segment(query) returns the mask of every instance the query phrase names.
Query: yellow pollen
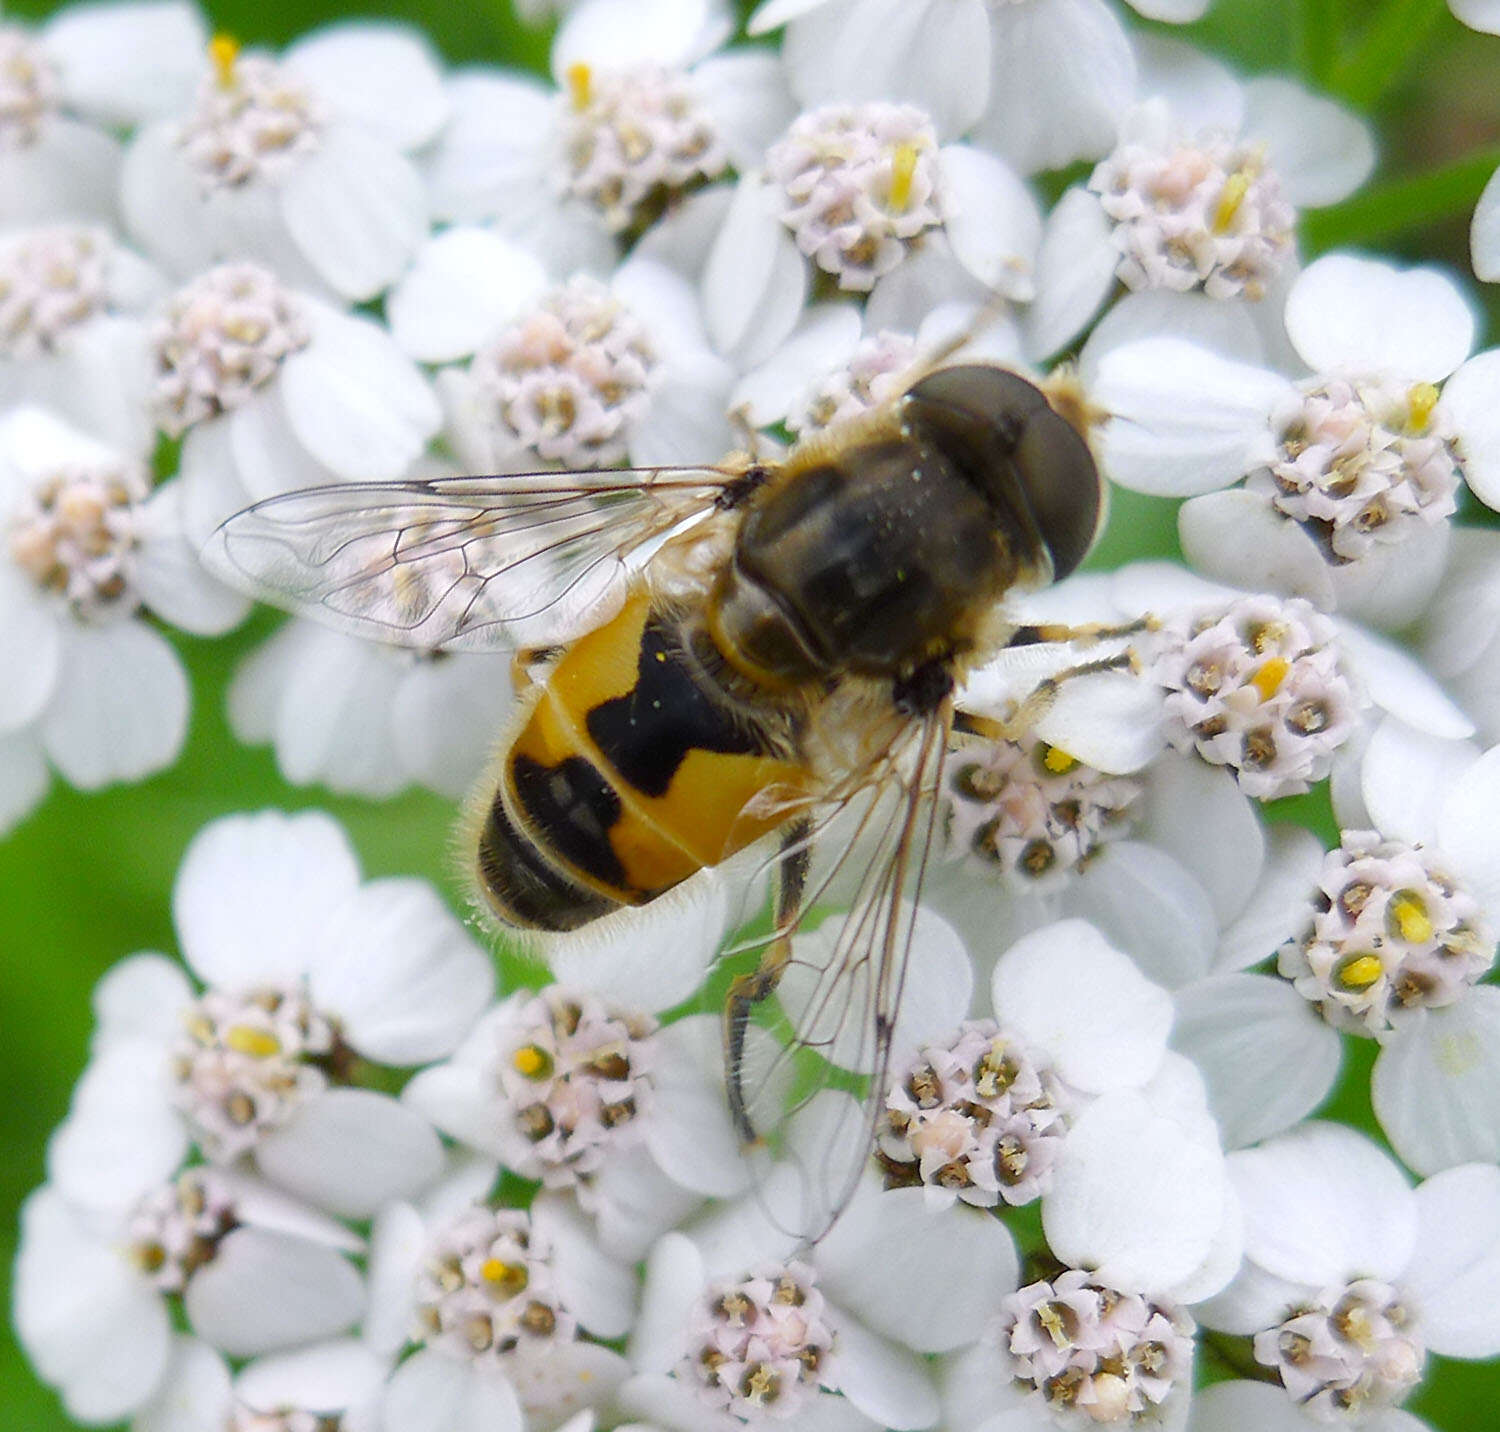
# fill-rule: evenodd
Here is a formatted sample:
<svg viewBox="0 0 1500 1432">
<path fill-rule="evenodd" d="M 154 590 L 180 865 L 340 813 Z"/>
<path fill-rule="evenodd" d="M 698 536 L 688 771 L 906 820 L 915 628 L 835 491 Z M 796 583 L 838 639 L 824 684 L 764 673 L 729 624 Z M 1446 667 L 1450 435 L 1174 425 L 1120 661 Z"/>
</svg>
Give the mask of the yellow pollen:
<svg viewBox="0 0 1500 1432">
<path fill-rule="evenodd" d="M 1403 939 L 1411 943 L 1420 944 L 1430 940 L 1434 932 L 1433 924 L 1425 908 L 1419 900 L 1412 895 L 1400 894 L 1391 899 L 1389 910 Z"/>
<path fill-rule="evenodd" d="M 263 1059 L 281 1053 L 282 1046 L 279 1040 L 270 1032 L 250 1026 L 239 1025 L 228 1028 L 223 1040 L 227 1048 L 235 1052 Z"/>
<path fill-rule="evenodd" d="M 1420 432 L 1426 429 L 1439 397 L 1439 391 L 1435 384 L 1428 382 L 1415 383 L 1408 391 L 1407 396 L 1410 413 L 1410 426 L 1413 431 Z"/>
<path fill-rule="evenodd" d="M 1269 701 L 1277 692 L 1290 669 L 1290 661 L 1281 657 L 1272 657 L 1261 666 L 1252 679 L 1252 683 L 1259 694 L 1262 702 Z"/>
<path fill-rule="evenodd" d="M 1078 760 L 1056 746 L 1047 746 L 1042 759 L 1042 764 L 1048 772 L 1055 774 L 1064 774 L 1072 770 L 1079 764 Z"/>
<path fill-rule="evenodd" d="M 588 108 L 592 98 L 592 74 L 590 66 L 583 62 L 576 62 L 566 68 L 565 79 L 574 110 L 582 111 Z"/>
<path fill-rule="evenodd" d="M 896 146 L 892 158 L 892 172 L 888 195 L 890 207 L 896 212 L 904 212 L 911 202 L 913 183 L 919 152 L 914 144 L 906 143 Z"/>
<path fill-rule="evenodd" d="M 1339 967 L 1336 974 L 1339 984 L 1350 990 L 1363 990 L 1375 984 L 1383 973 L 1383 966 L 1378 956 L 1371 953 L 1354 957 Z"/>
<path fill-rule="evenodd" d="M 1228 230 L 1235 219 L 1248 193 L 1253 177 L 1248 171 L 1240 169 L 1227 178 L 1214 213 L 1213 232 L 1221 234 Z"/>
<path fill-rule="evenodd" d="M 517 1292 L 525 1288 L 529 1281 L 526 1268 L 522 1265 L 508 1263 L 498 1258 L 491 1257 L 482 1263 L 479 1270 L 481 1278 L 493 1287 L 511 1292 Z"/>
<path fill-rule="evenodd" d="M 545 1052 L 534 1045 L 527 1045 L 517 1050 L 513 1057 L 513 1065 L 517 1071 L 527 1078 L 536 1078 L 545 1076 L 551 1062 Z"/>
<path fill-rule="evenodd" d="M 210 41 L 208 47 L 208 56 L 214 71 L 217 84 L 224 90 L 233 87 L 235 65 L 241 48 L 239 42 L 231 36 L 219 32 Z"/>
</svg>

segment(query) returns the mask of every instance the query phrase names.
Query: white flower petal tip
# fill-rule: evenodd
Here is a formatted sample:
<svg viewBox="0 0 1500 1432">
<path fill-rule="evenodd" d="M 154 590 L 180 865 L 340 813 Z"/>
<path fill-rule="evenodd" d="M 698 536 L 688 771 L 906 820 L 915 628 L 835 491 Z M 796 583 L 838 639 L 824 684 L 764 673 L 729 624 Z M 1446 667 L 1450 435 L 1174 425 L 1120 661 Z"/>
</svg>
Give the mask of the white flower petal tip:
<svg viewBox="0 0 1500 1432">
<path fill-rule="evenodd" d="M 1288 296 L 1285 313 L 1286 331 L 1300 354 L 1314 370 L 1384 372 L 1414 381 L 1441 382 L 1459 367 L 1471 351 L 1476 332 L 1476 317 L 1466 297 L 1451 279 L 1435 268 L 1400 269 L 1382 261 L 1336 252 L 1314 262 L 1299 275 Z"/>
</svg>

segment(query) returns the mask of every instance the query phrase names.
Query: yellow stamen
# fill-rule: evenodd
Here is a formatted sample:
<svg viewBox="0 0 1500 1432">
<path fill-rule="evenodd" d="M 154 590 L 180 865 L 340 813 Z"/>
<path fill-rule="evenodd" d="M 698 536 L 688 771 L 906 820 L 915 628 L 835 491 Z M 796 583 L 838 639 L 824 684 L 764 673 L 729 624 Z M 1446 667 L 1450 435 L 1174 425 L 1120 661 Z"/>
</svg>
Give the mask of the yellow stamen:
<svg viewBox="0 0 1500 1432">
<path fill-rule="evenodd" d="M 1045 746 L 1042 758 L 1042 764 L 1047 771 L 1054 774 L 1064 774 L 1072 770 L 1079 764 L 1078 760 L 1056 746 Z"/>
<path fill-rule="evenodd" d="M 235 65 L 241 48 L 239 42 L 230 35 L 220 33 L 213 36 L 208 45 L 208 56 L 214 71 L 217 84 L 224 90 L 233 87 Z"/>
<path fill-rule="evenodd" d="M 905 143 L 897 146 L 892 154 L 892 172 L 888 195 L 889 206 L 896 212 L 904 212 L 911 202 L 913 183 L 919 152 L 915 144 Z"/>
<path fill-rule="evenodd" d="M 1226 232 L 1234 221 L 1247 195 L 1252 182 L 1252 174 L 1242 169 L 1228 176 L 1216 207 L 1213 222 L 1213 232 L 1220 234 Z"/>
<path fill-rule="evenodd" d="M 565 72 L 565 80 L 574 109 L 580 111 L 587 109 L 592 100 L 592 71 L 588 64 L 580 61 L 568 66 Z"/>
<path fill-rule="evenodd" d="M 1439 391 L 1436 385 L 1429 382 L 1421 382 L 1412 385 L 1407 394 L 1410 413 L 1410 428 L 1416 432 L 1425 431 L 1439 397 Z"/>
<path fill-rule="evenodd" d="M 239 1025 L 228 1028 L 223 1040 L 227 1048 L 235 1052 L 261 1058 L 271 1057 L 281 1052 L 282 1046 L 279 1040 L 270 1032 L 247 1025 Z"/>
<path fill-rule="evenodd" d="M 533 1079 L 545 1077 L 551 1071 L 552 1061 L 545 1051 L 534 1045 L 521 1046 L 515 1053 L 512 1060 L 514 1068 L 525 1077 Z"/>
<path fill-rule="evenodd" d="M 1335 973 L 1336 982 L 1344 989 L 1354 991 L 1367 989 L 1376 983 L 1383 975 L 1383 966 L 1378 956 L 1371 954 L 1363 954 L 1351 958 L 1338 967 Z"/>
<path fill-rule="evenodd" d="M 1280 656 L 1270 658 L 1261 666 L 1252 679 L 1251 683 L 1256 689 L 1262 701 L 1268 701 L 1275 695 L 1290 669 L 1290 661 Z"/>
<path fill-rule="evenodd" d="M 527 1270 L 524 1264 L 511 1264 L 497 1258 L 489 1258 L 480 1267 L 480 1275 L 485 1282 L 495 1288 L 511 1293 L 517 1292 L 526 1287 L 528 1280 Z"/>
<path fill-rule="evenodd" d="M 1402 938 L 1411 943 L 1418 944 L 1427 942 L 1432 938 L 1434 931 L 1433 923 L 1422 902 L 1412 894 L 1401 893 L 1392 898 L 1388 909 Z"/>
</svg>

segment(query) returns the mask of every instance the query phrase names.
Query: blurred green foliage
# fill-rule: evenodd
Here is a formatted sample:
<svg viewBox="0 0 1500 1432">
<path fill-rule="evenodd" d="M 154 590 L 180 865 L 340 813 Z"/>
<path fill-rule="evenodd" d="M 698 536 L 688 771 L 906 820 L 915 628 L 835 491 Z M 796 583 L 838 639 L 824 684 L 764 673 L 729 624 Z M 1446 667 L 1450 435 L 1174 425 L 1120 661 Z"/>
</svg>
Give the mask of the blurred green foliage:
<svg viewBox="0 0 1500 1432">
<path fill-rule="evenodd" d="M 367 875 L 422 874 L 435 881 L 460 909 L 448 857 L 452 808 L 424 792 L 377 804 L 286 785 L 267 749 L 238 746 L 224 720 L 225 691 L 236 664 L 279 620 L 263 614 L 229 638 L 212 642 L 173 635 L 192 672 L 195 702 L 188 749 L 176 767 L 145 783 L 86 796 L 58 784 L 36 813 L 0 844 L 0 960 L 4 981 L 0 1081 L 0 1262 L 9 1277 L 19 1201 L 42 1180 L 45 1139 L 65 1113 L 71 1088 L 86 1059 L 92 986 L 111 963 L 136 950 L 176 951 L 169 900 L 174 874 L 191 836 L 216 815 L 248 809 L 322 807 L 342 821 L 360 851 Z M 1500 39 L 1475 34 L 1454 22 L 1440 0 L 1216 0 L 1207 18 L 1190 27 L 1148 26 L 1202 44 L 1246 72 L 1293 70 L 1333 85 L 1370 115 L 1380 139 L 1383 162 L 1375 189 L 1313 219 L 1310 250 L 1367 240 L 1406 258 L 1443 262 L 1468 279 L 1468 215 L 1500 151 Z M 547 34 L 518 23 L 506 2 L 433 4 L 406 0 L 220 0 L 208 7 L 215 26 L 250 44 L 281 45 L 325 21 L 361 16 L 404 19 L 423 28 L 449 63 L 492 62 L 546 69 Z M 1500 1365 L 1452 1362 L 1438 1367 L 1411 1408 L 1446 1432 L 1491 1427 L 1500 1393 Z M 1117 493 L 1109 529 L 1092 565 L 1114 566 L 1133 557 L 1176 555 L 1171 503 Z M 64 1432 L 73 1425 L 8 1340 L 0 1354 L 0 1432 Z M 1350 1040 L 1344 1076 L 1327 1111 L 1334 1117 L 1374 1132 L 1368 1094 L 1372 1045 Z M 1272 818 L 1300 818 L 1330 841 L 1333 821 L 1323 797 L 1280 803 Z M 15 0 L 10 16 L 44 16 L 59 7 L 45 0 Z M 1500 290 L 1483 290 L 1491 333 L 1500 332 Z M 1436 168 L 1449 176 L 1425 190 L 1408 182 Z M 1350 38 L 1342 52 L 1330 49 L 1330 34 Z M 1478 149 L 1494 157 L 1463 164 Z"/>
</svg>

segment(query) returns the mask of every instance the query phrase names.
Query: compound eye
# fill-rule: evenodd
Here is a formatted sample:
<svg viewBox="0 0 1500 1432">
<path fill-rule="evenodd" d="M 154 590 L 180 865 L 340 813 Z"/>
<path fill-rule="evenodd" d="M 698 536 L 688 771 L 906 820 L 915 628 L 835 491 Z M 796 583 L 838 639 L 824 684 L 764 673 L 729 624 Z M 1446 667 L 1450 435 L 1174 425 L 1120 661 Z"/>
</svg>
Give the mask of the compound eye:
<svg viewBox="0 0 1500 1432">
<path fill-rule="evenodd" d="M 1085 440 L 1068 422 L 1048 406 L 1030 414 L 1016 444 L 1014 459 L 1017 475 L 1053 564 L 1053 580 L 1060 580 L 1074 571 L 1086 556 L 1100 528 L 1103 515 L 1103 488 L 1098 470 Z"/>
</svg>

